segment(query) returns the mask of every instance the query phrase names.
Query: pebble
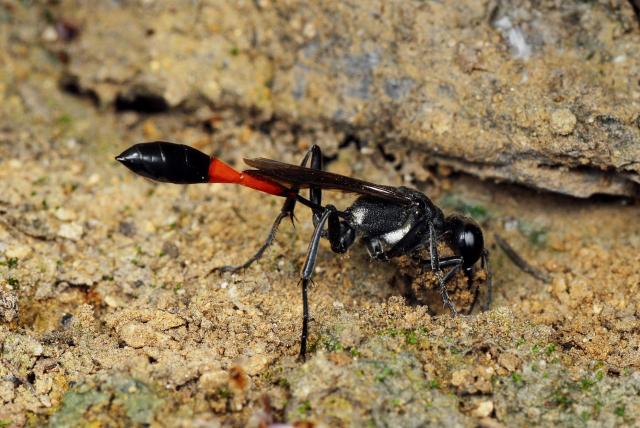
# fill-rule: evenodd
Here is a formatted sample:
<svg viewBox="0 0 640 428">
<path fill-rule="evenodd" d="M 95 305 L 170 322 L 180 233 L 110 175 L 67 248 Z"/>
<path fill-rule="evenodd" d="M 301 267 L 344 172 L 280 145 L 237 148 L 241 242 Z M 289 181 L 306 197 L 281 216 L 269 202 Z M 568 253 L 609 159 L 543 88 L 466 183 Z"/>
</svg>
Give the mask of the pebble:
<svg viewBox="0 0 640 428">
<path fill-rule="evenodd" d="M 228 381 L 229 375 L 225 370 L 214 370 L 203 373 L 200 377 L 198 384 L 198 389 L 202 390 L 205 392 L 215 392 L 219 389 L 226 386 Z"/>
<path fill-rule="evenodd" d="M 9 162 L 9 167 L 13 169 L 19 169 L 23 167 L 23 163 L 18 159 L 11 159 Z"/>
<path fill-rule="evenodd" d="M 99 174 L 95 173 L 94 173 L 90 175 L 86 183 L 87 184 L 91 186 L 95 185 L 99 183 L 101 179 L 101 177 Z"/>
<path fill-rule="evenodd" d="M 498 363 L 503 367 L 509 371 L 512 372 L 519 367 L 521 362 L 519 358 L 511 352 L 506 352 L 501 354 L 498 358 Z"/>
<path fill-rule="evenodd" d="M 120 306 L 120 304 L 118 300 L 115 296 L 111 295 L 106 295 L 103 300 L 109 307 L 116 308 Z"/>
<path fill-rule="evenodd" d="M 0 290 L 0 320 L 6 322 L 10 322 L 18 316 L 19 307 L 18 302 L 18 298 L 16 294 L 11 290 Z"/>
<path fill-rule="evenodd" d="M 177 246 L 173 243 L 168 241 L 165 241 L 162 246 L 162 252 L 171 258 L 177 258 L 179 255 L 179 250 Z"/>
<path fill-rule="evenodd" d="M 80 224 L 76 223 L 69 223 L 61 225 L 58 231 L 58 236 L 67 239 L 74 241 L 80 240 L 83 234 L 83 228 Z"/>
<path fill-rule="evenodd" d="M 129 346 L 136 348 L 141 348 L 145 346 L 157 346 L 166 341 L 169 337 L 154 330 L 151 326 L 137 322 L 131 322 L 124 325 L 119 331 L 120 338 Z"/>
<path fill-rule="evenodd" d="M 272 360 L 272 359 L 263 354 L 254 355 L 247 359 L 243 365 L 244 370 L 249 376 L 253 376 L 258 374 L 264 370 Z"/>
<path fill-rule="evenodd" d="M 60 208 L 56 209 L 55 213 L 54 214 L 56 218 L 62 221 L 72 221 L 76 219 L 77 217 L 76 213 L 74 211 L 60 207 Z"/>
<path fill-rule="evenodd" d="M 5 380 L 0 380 L 0 403 L 7 403 L 13 401 L 15 396 L 15 386 L 13 382 Z"/>
<path fill-rule="evenodd" d="M 552 113 L 550 120 L 550 125 L 553 132 L 560 135 L 568 135 L 572 133 L 576 125 L 577 121 L 576 117 L 570 110 L 565 108 L 556 110 Z"/>
<path fill-rule="evenodd" d="M 451 384 L 455 386 L 462 386 L 470 382 L 470 374 L 469 370 L 463 369 L 460 370 L 459 370 L 452 372 Z"/>
<path fill-rule="evenodd" d="M 185 320 L 177 315 L 164 311 L 154 311 L 153 317 L 148 321 L 148 325 L 154 329 L 163 331 L 184 325 L 186 322 Z"/>
<path fill-rule="evenodd" d="M 58 37 L 57 31 L 54 27 L 50 25 L 45 28 L 41 35 L 42 39 L 46 42 L 53 42 L 57 41 Z"/>
<path fill-rule="evenodd" d="M 26 245 L 15 245 L 17 246 L 8 247 L 5 252 L 5 256 L 8 258 L 12 258 L 23 259 L 27 258 L 32 252 L 32 248 Z"/>
<path fill-rule="evenodd" d="M 490 416 L 494 409 L 494 405 L 492 401 L 486 400 L 488 401 L 481 401 L 476 408 L 472 411 L 472 415 L 479 418 L 484 418 Z"/>
<path fill-rule="evenodd" d="M 36 357 L 42 355 L 44 348 L 38 341 L 31 337 L 25 335 L 15 334 L 7 337 L 4 342 L 4 347 L 5 355 L 9 353 L 14 353 L 21 357 Z"/>
</svg>

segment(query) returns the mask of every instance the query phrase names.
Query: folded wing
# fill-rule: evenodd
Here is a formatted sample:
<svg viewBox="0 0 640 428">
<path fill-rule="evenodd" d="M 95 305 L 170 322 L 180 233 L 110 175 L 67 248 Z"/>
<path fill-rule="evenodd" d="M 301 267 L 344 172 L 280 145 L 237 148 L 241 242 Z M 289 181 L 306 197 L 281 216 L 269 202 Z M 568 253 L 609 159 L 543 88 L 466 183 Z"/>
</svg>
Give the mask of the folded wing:
<svg viewBox="0 0 640 428">
<path fill-rule="evenodd" d="M 243 172 L 259 178 L 266 178 L 277 182 L 289 188 L 302 188 L 317 187 L 322 189 L 343 191 L 368 196 L 401 204 L 411 204 L 411 200 L 407 195 L 401 192 L 398 188 L 376 184 L 345 176 L 320 170 L 289 164 L 265 158 L 257 158 L 253 159 L 244 159 L 245 163 L 254 168 Z"/>
</svg>

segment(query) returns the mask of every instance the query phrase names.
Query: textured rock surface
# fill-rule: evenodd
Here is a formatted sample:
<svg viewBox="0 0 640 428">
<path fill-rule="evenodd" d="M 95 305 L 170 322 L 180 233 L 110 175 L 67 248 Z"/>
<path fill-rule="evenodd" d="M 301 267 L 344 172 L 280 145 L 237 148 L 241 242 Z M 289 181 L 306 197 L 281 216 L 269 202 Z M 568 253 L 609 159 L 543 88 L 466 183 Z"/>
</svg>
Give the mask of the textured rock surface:
<svg viewBox="0 0 640 428">
<path fill-rule="evenodd" d="M 100 108 L 81 86 L 58 87 L 60 76 L 75 62 L 68 53 L 81 46 L 90 52 L 89 35 L 104 63 L 147 72 L 145 48 L 127 58 L 126 36 L 152 25 L 173 29 L 170 17 L 152 13 L 162 3 L 140 2 L 149 13 L 130 18 L 116 4 L 101 2 L 93 14 L 68 2 L 0 2 L 0 249 L 0 426 L 263 426 L 277 423 L 306 426 L 439 424 L 449 426 L 637 426 L 640 413 L 640 245 L 638 204 L 609 199 L 581 200 L 489 183 L 451 173 L 451 167 L 425 168 L 427 156 L 414 150 L 411 157 L 385 156 L 369 146 L 346 145 L 339 149 L 338 142 L 352 140 L 347 131 L 334 128 L 335 121 L 299 123 L 295 117 L 274 120 L 251 109 L 206 107 L 157 115 Z M 301 316 L 299 273 L 313 228 L 309 212 L 299 207 L 295 227 L 285 221 L 275 242 L 260 262 L 240 274 L 211 274 L 212 267 L 243 262 L 260 244 L 282 201 L 233 186 L 196 185 L 184 187 L 150 183 L 124 169 L 112 158 L 133 142 L 169 137 L 220 155 L 237 167 L 245 156 L 264 156 L 297 163 L 311 143 L 318 143 L 333 157 L 329 170 L 389 185 L 409 184 L 423 191 L 448 213 L 458 211 L 481 221 L 491 256 L 495 290 L 492 310 L 463 317 L 437 316 L 443 304 L 436 296 L 419 296 L 426 307 L 403 297 L 394 264 L 371 261 L 361 245 L 344 255 L 334 255 L 322 241 L 311 296 L 310 356 L 305 364 L 297 361 Z M 494 233 L 500 234 L 534 266 L 547 272 L 552 281 L 546 285 L 515 268 L 494 244 Z M 570 108 L 553 108 L 553 129 L 560 135 L 580 128 L 580 115 Z M 105 54 L 103 41 L 91 35 L 106 19 L 121 32 L 122 41 Z M 100 87 L 103 101 L 127 87 L 121 81 L 104 79 Z M 353 199 L 349 196 L 326 191 L 325 200 L 344 208 Z M 227 90 L 219 96 L 235 106 L 242 97 Z M 234 69 L 238 88 L 247 87 L 248 76 Z M 176 26 L 193 4 L 174 10 Z M 239 19 L 224 32 L 230 38 L 244 21 Z M 189 26 L 181 27 L 185 34 L 199 25 L 197 13 Z M 136 107 L 158 105 L 158 98 L 149 97 Z M 250 2 L 245 16 L 250 19 L 255 2 Z M 233 49 L 228 58 L 244 55 Z"/>
<path fill-rule="evenodd" d="M 299 124 L 320 121 L 348 129 L 371 144 L 381 144 L 389 151 L 428 153 L 428 159 L 483 177 L 496 178 L 582 197 L 597 193 L 639 196 L 640 170 L 640 28 L 630 2 L 620 0 L 588 2 L 473 1 L 455 2 L 376 0 L 348 3 L 332 1 L 240 2 L 208 0 L 176 6 L 172 1 L 117 3 L 61 2 L 60 11 L 82 28 L 82 36 L 65 50 L 69 60 L 68 79 L 85 91 L 93 92 L 103 104 L 115 103 L 123 107 L 145 104 L 150 109 L 203 104 L 243 106 L 284 117 Z"/>
</svg>

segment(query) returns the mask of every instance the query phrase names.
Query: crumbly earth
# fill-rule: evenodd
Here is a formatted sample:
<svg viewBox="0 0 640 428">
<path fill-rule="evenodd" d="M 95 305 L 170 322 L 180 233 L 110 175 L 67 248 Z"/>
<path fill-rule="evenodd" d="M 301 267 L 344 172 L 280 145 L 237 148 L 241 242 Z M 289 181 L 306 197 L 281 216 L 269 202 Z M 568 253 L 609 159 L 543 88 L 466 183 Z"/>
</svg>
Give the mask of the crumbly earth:
<svg viewBox="0 0 640 428">
<path fill-rule="evenodd" d="M 419 177 L 397 172 L 413 170 L 410 153 L 400 168 L 366 144 L 337 147 L 345 132 L 322 125 L 302 127 L 246 109 L 204 107 L 152 115 L 94 107 L 91 100 L 59 90 L 61 63 L 40 42 L 48 36 L 40 14 L 26 13 L 16 22 L 17 6 L 0 4 L 5 23 L 0 43 L 0 185 L 0 426 L 264 426 L 280 423 L 296 426 L 621 426 L 636 426 L 640 412 L 640 239 L 637 201 L 606 198 L 579 200 L 463 177 L 444 167 L 419 168 Z M 437 299 L 425 306 L 406 298 L 407 290 L 398 286 L 399 266 L 372 261 L 360 246 L 338 257 L 323 242 L 310 295 L 312 317 L 309 358 L 304 363 L 297 360 L 302 311 L 298 277 L 312 229 L 309 213 L 300 206 L 295 227 L 285 221 L 273 247 L 251 268 L 236 274 L 211 273 L 213 267 L 243 262 L 260 246 L 282 201 L 247 189 L 218 185 L 181 186 L 152 183 L 132 174 L 112 158 L 135 141 L 161 139 L 180 141 L 216 154 L 240 168 L 242 157 L 261 156 L 297 163 L 310 144 L 319 144 L 335 157 L 329 170 L 391 185 L 409 184 L 424 191 L 447 212 L 458 211 L 481 222 L 491 255 L 495 299 L 489 311 L 456 317 L 443 313 Z M 552 282 L 546 285 L 517 269 L 494 244 L 494 233 L 504 238 L 532 265 L 549 273 Z M 351 196 L 326 192 L 326 198 L 340 207 L 348 206 Z"/>
</svg>

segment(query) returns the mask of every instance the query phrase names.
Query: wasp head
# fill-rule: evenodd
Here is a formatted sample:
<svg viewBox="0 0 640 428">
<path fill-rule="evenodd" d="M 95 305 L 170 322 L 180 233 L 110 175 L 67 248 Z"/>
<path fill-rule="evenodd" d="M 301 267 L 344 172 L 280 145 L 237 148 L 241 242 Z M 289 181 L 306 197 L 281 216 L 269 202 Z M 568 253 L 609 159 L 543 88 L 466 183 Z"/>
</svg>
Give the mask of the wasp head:
<svg viewBox="0 0 640 428">
<path fill-rule="evenodd" d="M 484 241 L 483 234 L 480 227 L 473 219 L 457 215 L 451 215 L 446 218 L 446 228 L 450 234 L 450 242 L 455 251 L 464 259 L 463 268 L 469 268 L 477 262 L 483 254 L 484 248 Z"/>
</svg>

